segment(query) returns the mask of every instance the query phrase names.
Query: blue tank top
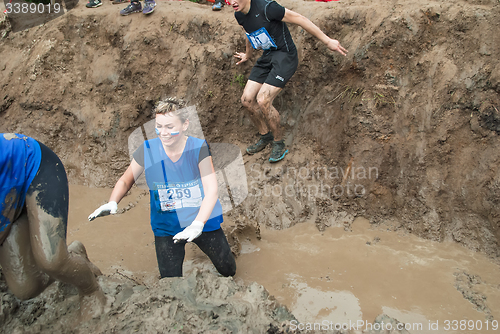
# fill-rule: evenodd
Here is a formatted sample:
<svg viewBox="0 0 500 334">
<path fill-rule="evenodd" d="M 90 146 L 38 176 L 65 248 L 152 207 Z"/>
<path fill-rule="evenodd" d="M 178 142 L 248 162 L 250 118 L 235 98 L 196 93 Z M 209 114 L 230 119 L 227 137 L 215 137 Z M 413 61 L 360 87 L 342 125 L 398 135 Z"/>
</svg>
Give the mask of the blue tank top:
<svg viewBox="0 0 500 334">
<path fill-rule="evenodd" d="M 7 226 L 13 223 L 20 213 L 24 205 L 27 191 L 39 168 L 41 160 L 41 151 L 38 142 L 32 138 L 20 134 L 6 133 L 0 134 L 0 232 L 4 231 Z"/>
<path fill-rule="evenodd" d="M 199 151 L 208 150 L 207 141 L 192 137 L 188 137 L 183 153 L 178 161 L 173 162 L 166 154 L 159 138 L 146 141 L 134 154 L 134 159 L 145 168 L 145 175 L 150 194 L 150 211 L 151 225 L 155 236 L 162 236 L 175 235 L 193 222 L 199 211 L 204 195 L 204 190 L 198 165 L 201 157 L 207 157 L 202 152 L 201 156 Z M 202 231 L 208 232 L 219 229 L 223 220 L 221 203 L 217 200 L 216 204 Z M 136 157 L 138 155 L 143 155 L 143 159 Z"/>
</svg>

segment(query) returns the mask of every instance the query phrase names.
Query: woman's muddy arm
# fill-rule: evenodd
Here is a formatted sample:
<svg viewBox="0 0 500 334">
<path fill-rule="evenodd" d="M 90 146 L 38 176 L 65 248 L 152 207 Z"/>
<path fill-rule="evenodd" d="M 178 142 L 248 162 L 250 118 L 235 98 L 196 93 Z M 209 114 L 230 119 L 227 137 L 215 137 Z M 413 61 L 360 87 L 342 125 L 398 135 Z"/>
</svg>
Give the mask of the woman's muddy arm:
<svg viewBox="0 0 500 334">
<path fill-rule="evenodd" d="M 125 195 L 131 188 L 135 182 L 135 181 L 143 172 L 144 168 L 141 166 L 133 159 L 131 163 L 125 172 L 116 183 L 109 200 L 109 202 L 114 202 L 119 203 Z"/>
<path fill-rule="evenodd" d="M 205 222 L 209 219 L 212 212 L 214 208 L 218 198 L 218 187 L 217 180 L 212 161 L 212 157 L 208 156 L 199 163 L 200 173 L 202 177 L 202 181 L 204 193 L 205 196 L 203 200 L 198 214 L 195 220 Z"/>
</svg>

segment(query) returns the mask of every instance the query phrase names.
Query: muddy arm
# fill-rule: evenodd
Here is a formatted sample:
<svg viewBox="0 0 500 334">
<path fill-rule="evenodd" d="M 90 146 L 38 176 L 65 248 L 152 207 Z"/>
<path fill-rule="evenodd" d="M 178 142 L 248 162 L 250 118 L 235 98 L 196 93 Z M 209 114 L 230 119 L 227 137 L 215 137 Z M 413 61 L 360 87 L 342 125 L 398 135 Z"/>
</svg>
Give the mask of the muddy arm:
<svg viewBox="0 0 500 334">
<path fill-rule="evenodd" d="M 253 47 L 247 37 L 246 39 L 246 48 L 245 53 L 236 52 L 234 56 L 235 57 L 241 59 L 235 64 L 238 65 L 242 63 L 245 62 L 251 58 L 253 54 Z"/>
<path fill-rule="evenodd" d="M 326 34 L 321 31 L 317 26 L 308 19 L 302 15 L 298 13 L 292 11 L 288 9 L 285 9 L 285 14 L 282 20 L 283 22 L 295 24 L 300 26 L 309 33 L 317 38 L 327 46 L 330 50 L 338 52 L 345 56 L 348 51 L 343 47 L 340 44 L 337 40 L 329 38 Z"/>
<path fill-rule="evenodd" d="M 135 182 L 135 181 L 143 172 L 144 168 L 141 166 L 133 159 L 131 163 L 125 172 L 120 178 L 117 182 L 114 188 L 110 197 L 109 202 L 114 202 L 119 203 L 125 195 L 131 188 Z"/>
<path fill-rule="evenodd" d="M 209 219 L 212 212 L 214 208 L 218 198 L 218 187 L 217 180 L 212 161 L 212 157 L 208 156 L 199 163 L 200 173 L 202 177 L 202 182 L 205 196 L 203 200 L 198 214 L 194 219 L 205 223 Z"/>
</svg>

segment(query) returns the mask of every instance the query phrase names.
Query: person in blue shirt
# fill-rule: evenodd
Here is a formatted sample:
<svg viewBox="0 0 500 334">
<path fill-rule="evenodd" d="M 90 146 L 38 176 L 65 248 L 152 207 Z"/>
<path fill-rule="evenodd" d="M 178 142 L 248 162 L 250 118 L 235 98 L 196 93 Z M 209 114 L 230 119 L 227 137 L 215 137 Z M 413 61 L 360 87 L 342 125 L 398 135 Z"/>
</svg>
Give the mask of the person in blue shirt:
<svg viewBox="0 0 500 334">
<path fill-rule="evenodd" d="M 156 254 L 161 278 L 168 277 L 181 277 L 186 242 L 194 242 L 211 260 L 220 274 L 224 276 L 234 276 L 236 269 L 235 260 L 223 231 L 220 226 L 223 220 L 221 204 L 218 199 L 218 188 L 210 151 L 206 141 L 186 135 L 189 124 L 188 113 L 182 102 L 173 98 L 159 103 L 155 110 L 155 126 L 158 137 L 144 142 L 133 154 L 132 162 L 116 184 L 107 203 L 98 208 L 89 217 L 90 221 L 97 217 L 117 213 L 117 204 L 131 188 L 139 176 L 144 172 L 150 195 L 150 220 L 155 239 Z"/>
<path fill-rule="evenodd" d="M 253 67 L 241 98 L 241 102 L 249 111 L 252 121 L 260 133 L 260 137 L 257 143 L 249 146 L 246 150 L 248 154 L 254 154 L 264 149 L 268 144 L 272 143 L 272 150 L 269 161 L 273 163 L 282 160 L 288 152 L 283 139 L 283 135 L 280 125 L 280 115 L 272 104 L 274 100 L 294 74 L 298 65 L 298 56 L 296 48 L 286 24 L 291 23 L 298 25 L 324 43 L 330 50 L 335 51 L 345 56 L 347 51 L 338 41 L 329 37 L 307 18 L 280 5 L 275 0 L 229 0 L 235 12 L 235 18 L 245 31 L 247 37 L 245 53 L 237 52 L 234 56 L 239 59 L 237 65 L 245 62 L 251 58 L 254 49 L 260 49 L 265 51 Z"/>
<path fill-rule="evenodd" d="M 104 306 L 106 299 L 95 278 L 101 272 L 88 260 L 85 248 L 80 242 L 76 241 L 67 248 L 66 237 L 68 216 L 69 192 L 66 172 L 62 163 L 55 153 L 42 143 L 22 134 L 2 133 L 0 137 L 0 265 L 7 284 L 12 293 L 20 299 L 28 299 L 36 297 L 54 280 L 58 280 L 75 285 L 79 290 L 83 304 L 92 305 L 94 297 Z M 92 315 L 97 310 L 88 310 Z"/>
</svg>

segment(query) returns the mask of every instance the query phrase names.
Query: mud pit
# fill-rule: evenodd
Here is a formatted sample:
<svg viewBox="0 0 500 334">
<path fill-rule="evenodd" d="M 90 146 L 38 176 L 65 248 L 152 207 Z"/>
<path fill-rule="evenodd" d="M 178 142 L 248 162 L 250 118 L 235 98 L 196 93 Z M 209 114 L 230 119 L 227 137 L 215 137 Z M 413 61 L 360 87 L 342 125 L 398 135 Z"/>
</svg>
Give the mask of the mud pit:
<svg viewBox="0 0 500 334">
<path fill-rule="evenodd" d="M 237 282 L 226 283 L 236 300 L 254 298 L 250 281 L 259 282 L 301 321 L 359 318 L 371 322 L 376 315 L 384 312 L 404 322 L 498 319 L 498 263 L 500 231 L 499 114 L 500 73 L 498 24 L 500 7 L 497 0 L 371 3 L 362 1 L 322 3 L 283 0 L 282 4 L 309 17 L 351 51 L 345 59 L 330 53 L 319 42 L 296 27 L 290 27 L 301 57 L 298 71 L 274 104 L 280 111 L 291 153 L 284 162 L 272 167 L 266 161 L 268 152 L 244 157 L 250 196 L 235 210 L 225 215 L 226 229 L 239 256 Z M 236 66 L 231 54 L 244 48 L 242 33 L 228 7 L 214 15 L 207 6 L 184 2 L 161 2 L 153 16 L 119 17 L 117 7 L 107 3 L 95 10 L 87 10 L 81 2 L 72 11 L 45 25 L 10 34 L 4 20 L 0 25 L 0 105 L 0 132 L 21 132 L 44 142 L 63 159 L 72 184 L 93 187 L 80 191 L 96 201 L 88 204 L 82 196 L 72 194 L 68 241 L 82 238 L 90 255 L 107 275 L 109 292 L 115 298 L 124 289 L 132 302 L 104 320 L 79 325 L 96 332 L 120 329 L 108 326 L 122 322 L 130 305 L 145 305 L 151 309 L 168 303 L 174 313 L 173 296 L 144 301 L 150 296 L 127 288 L 141 283 L 149 287 L 157 284 L 153 251 L 143 198 L 134 192 L 128 212 L 92 226 L 84 218 L 109 196 L 109 190 L 94 188 L 111 187 L 129 163 L 127 141 L 129 134 L 150 119 L 151 106 L 160 98 L 177 95 L 197 105 L 205 137 L 211 142 L 233 143 L 244 149 L 255 137 L 255 131 L 240 106 L 241 78 L 247 76 L 252 65 Z M 2 289 L 2 313 L 5 329 L 23 328 L 27 331 L 69 329 L 76 304 L 70 288 L 55 285 L 42 298 L 20 303 Z M 237 310 L 263 320 L 255 332 L 273 331 L 292 316 L 268 298 L 261 297 L 252 311 Z M 200 284 L 221 280 L 208 272 L 188 276 Z M 202 258 L 193 250 L 186 271 L 205 266 Z M 167 327 L 173 331 L 208 331 L 209 326 L 177 328 L 173 320 Z M 143 323 L 132 329 L 166 331 Z M 125 230 L 138 232 L 126 235 L 119 223 L 129 224 Z M 356 217 L 366 217 L 370 225 L 360 224 Z M 343 303 L 324 303 L 328 296 Z M 216 324 L 226 323 L 223 311 Z M 124 326 L 132 325 L 135 318 L 128 318 Z M 259 229 L 263 240 L 254 239 Z M 119 207 L 128 207 L 126 197 Z M 210 315 L 197 313 L 202 320 Z"/>
<path fill-rule="evenodd" d="M 349 233 L 342 227 L 331 227 L 320 233 L 313 222 L 305 222 L 284 230 L 261 229 L 259 238 L 255 230 L 248 227 L 242 230 L 229 221 L 224 226 L 226 233 L 237 237 L 240 255 L 237 259 L 238 270 L 234 281 L 249 284 L 256 282 L 262 285 L 301 322 L 323 322 L 344 323 L 360 321 L 371 323 L 378 315 L 384 313 L 405 323 L 429 325 L 429 321 L 443 323 L 447 320 L 462 319 L 477 321 L 491 321 L 500 317 L 500 268 L 485 256 L 466 249 L 452 242 L 432 242 L 401 232 L 395 232 L 374 228 L 366 219 L 358 218 L 352 222 Z M 159 278 L 152 235 L 147 219 L 149 207 L 148 198 L 140 192 L 132 193 L 124 203 L 136 204 L 126 213 L 91 222 L 82 220 L 87 210 L 109 196 L 110 190 L 71 186 L 71 197 L 79 199 L 77 204 L 73 201 L 71 212 L 75 228 L 68 230 L 69 240 L 82 240 L 92 251 L 89 255 L 105 274 L 125 276 L 145 285 L 152 285 Z M 197 268 L 217 274 L 210 261 L 196 246 L 188 247 L 184 271 L 188 273 Z M 120 230 L 120 238 L 109 237 Z M 449 333 L 441 326 L 440 330 L 430 332 Z M 412 333 L 426 333 L 414 329 Z"/>
</svg>

